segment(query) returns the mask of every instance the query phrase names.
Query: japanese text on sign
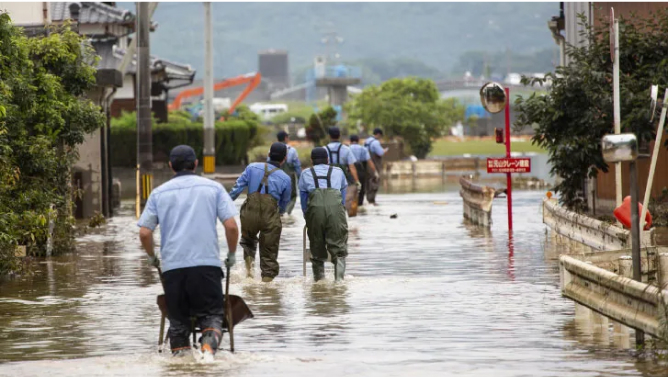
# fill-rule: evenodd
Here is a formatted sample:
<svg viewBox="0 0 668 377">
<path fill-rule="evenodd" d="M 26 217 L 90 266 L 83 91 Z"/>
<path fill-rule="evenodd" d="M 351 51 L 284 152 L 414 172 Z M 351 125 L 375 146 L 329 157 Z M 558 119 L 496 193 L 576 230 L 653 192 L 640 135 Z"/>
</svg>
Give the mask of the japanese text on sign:
<svg viewBox="0 0 668 377">
<path fill-rule="evenodd" d="M 487 158 L 487 173 L 527 173 L 531 172 L 531 158 Z"/>
</svg>

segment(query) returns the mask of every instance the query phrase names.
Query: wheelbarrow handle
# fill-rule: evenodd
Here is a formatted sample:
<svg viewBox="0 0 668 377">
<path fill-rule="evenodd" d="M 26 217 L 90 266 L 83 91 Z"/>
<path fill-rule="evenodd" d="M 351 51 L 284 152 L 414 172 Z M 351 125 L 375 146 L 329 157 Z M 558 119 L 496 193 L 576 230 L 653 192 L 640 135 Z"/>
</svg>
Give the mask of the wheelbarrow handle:
<svg viewBox="0 0 668 377">
<path fill-rule="evenodd" d="M 230 352 L 234 354 L 234 338 L 233 329 L 234 325 L 231 304 L 229 296 L 230 272 L 230 266 L 227 266 L 226 282 L 225 293 L 225 302 L 227 310 L 228 331 L 230 338 Z"/>
</svg>

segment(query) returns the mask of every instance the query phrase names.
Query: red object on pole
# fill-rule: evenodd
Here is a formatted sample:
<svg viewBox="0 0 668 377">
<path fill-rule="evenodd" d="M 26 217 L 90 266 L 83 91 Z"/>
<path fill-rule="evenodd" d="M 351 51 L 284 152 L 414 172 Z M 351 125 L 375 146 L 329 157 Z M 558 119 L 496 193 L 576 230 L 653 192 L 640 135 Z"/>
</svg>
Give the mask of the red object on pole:
<svg viewBox="0 0 668 377">
<path fill-rule="evenodd" d="M 511 145 L 510 134 L 510 92 L 509 88 L 505 88 L 506 99 L 505 114 L 505 134 L 506 156 L 508 158 L 510 158 Z M 513 228 L 512 211 L 512 184 L 511 173 L 507 173 L 507 189 L 508 223 L 509 232 L 511 232 Z"/>
</svg>

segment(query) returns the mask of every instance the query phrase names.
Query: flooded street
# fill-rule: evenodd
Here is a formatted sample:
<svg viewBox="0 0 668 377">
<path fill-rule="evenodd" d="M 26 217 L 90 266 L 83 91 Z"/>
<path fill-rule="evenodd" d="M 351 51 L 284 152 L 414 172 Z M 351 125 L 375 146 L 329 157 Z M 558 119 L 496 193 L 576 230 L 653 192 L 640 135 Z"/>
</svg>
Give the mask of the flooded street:
<svg viewBox="0 0 668 377">
<path fill-rule="evenodd" d="M 302 229 L 305 223 L 298 208 L 284 223 L 279 259 L 282 271 L 275 281 L 269 284 L 245 278 L 241 262 L 233 270 L 231 292 L 244 298 L 257 317 L 234 328 L 236 353 L 220 352 L 213 366 L 182 359 L 175 361 L 156 352 L 160 316 L 154 299 L 162 290 L 157 273 L 146 264 L 131 206 L 124 207 L 105 227 L 79 239 L 78 252 L 39 263 L 35 275 L 0 284 L 0 376 L 223 376 L 457 376 L 644 376 L 668 374 L 668 367 L 636 357 L 627 340 L 607 336 L 607 330 L 592 333 L 586 321 L 576 321 L 574 304 L 560 295 L 558 266 L 546 237 L 541 212 L 542 191 L 515 191 L 514 242 L 509 246 L 505 199 L 495 201 L 492 229 L 487 231 L 464 223 L 458 187 L 449 186 L 420 193 L 398 193 L 412 190 L 396 189 L 379 197 L 380 205 L 349 221 L 350 235 L 346 282 L 334 285 L 331 264 L 327 265 L 327 280 L 314 285 L 309 265 L 307 278 L 302 277 Z M 229 348 L 227 335 L 222 348 Z"/>
</svg>

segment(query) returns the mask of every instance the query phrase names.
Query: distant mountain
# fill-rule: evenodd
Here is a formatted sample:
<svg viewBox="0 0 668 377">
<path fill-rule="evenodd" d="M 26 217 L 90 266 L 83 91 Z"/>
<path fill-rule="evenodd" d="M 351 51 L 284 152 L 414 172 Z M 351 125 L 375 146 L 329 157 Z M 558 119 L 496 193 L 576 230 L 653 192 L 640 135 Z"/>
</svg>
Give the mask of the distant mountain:
<svg viewBox="0 0 668 377">
<path fill-rule="evenodd" d="M 344 40 L 335 47 L 343 61 L 360 61 L 365 59 L 386 60 L 409 58 L 419 61 L 444 73 L 450 73 L 465 52 L 487 50 L 492 57 L 507 49 L 517 53 L 532 54 L 555 46 L 546 22 L 558 13 L 558 3 L 212 3 L 214 28 L 215 70 L 217 78 L 257 71 L 257 51 L 273 48 L 289 50 L 290 71 L 296 72 L 311 64 L 315 55 L 325 53 L 326 47 L 321 42 L 324 31 L 335 31 Z M 164 2 L 159 4 L 153 19 L 159 26 L 152 35 L 151 52 L 161 57 L 193 65 L 200 77 L 203 72 L 203 7 L 201 3 L 172 3 Z M 134 3 L 118 3 L 119 7 L 134 10 Z"/>
</svg>

